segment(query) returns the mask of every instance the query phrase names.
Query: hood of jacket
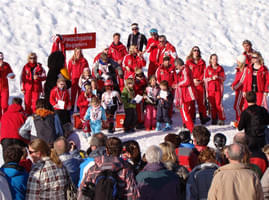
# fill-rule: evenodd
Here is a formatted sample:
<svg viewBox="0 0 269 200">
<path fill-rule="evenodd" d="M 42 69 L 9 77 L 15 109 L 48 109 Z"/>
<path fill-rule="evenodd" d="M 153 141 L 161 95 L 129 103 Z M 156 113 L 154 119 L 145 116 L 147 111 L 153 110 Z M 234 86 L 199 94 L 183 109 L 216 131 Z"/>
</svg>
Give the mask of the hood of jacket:
<svg viewBox="0 0 269 200">
<path fill-rule="evenodd" d="M 22 112 L 23 110 L 22 106 L 18 104 L 11 104 L 8 108 L 7 112 L 14 112 L 12 113 L 17 112 Z"/>
</svg>

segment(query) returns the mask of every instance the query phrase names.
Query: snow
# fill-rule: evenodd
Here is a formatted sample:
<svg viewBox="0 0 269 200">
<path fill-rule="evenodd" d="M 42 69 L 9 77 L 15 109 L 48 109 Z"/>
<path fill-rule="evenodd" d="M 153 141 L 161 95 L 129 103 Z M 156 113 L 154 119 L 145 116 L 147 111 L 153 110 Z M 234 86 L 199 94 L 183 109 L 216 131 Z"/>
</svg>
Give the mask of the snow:
<svg viewBox="0 0 269 200">
<path fill-rule="evenodd" d="M 261 52 L 265 60 L 265 64 L 268 63 L 269 53 L 266 49 L 267 40 L 269 36 L 268 13 L 269 1 L 265 0 L 242 1 L 224 0 L 180 0 L 139 0 L 135 1 L 113 0 L 101 0 L 97 1 L 81 0 L 74 1 L 70 0 L 61 1 L 57 0 L 30 0 L 26 1 L 16 0 L 1 0 L 0 7 L 0 39 L 2 48 L 0 50 L 4 52 L 6 61 L 10 63 L 17 79 L 9 81 L 10 87 L 10 100 L 15 96 L 24 97 L 20 91 L 20 74 L 23 66 L 26 62 L 28 53 L 32 51 L 37 53 L 39 62 L 47 69 L 46 65 L 52 42 L 52 36 L 56 34 L 71 34 L 76 26 L 79 33 L 88 32 L 97 32 L 97 48 L 83 51 L 85 57 L 91 64 L 95 55 L 112 42 L 112 33 L 117 32 L 121 33 L 121 39 L 126 45 L 127 37 L 131 30 L 130 24 L 134 22 L 139 23 L 140 31 L 148 37 L 150 28 L 157 28 L 160 34 L 166 35 L 168 40 L 175 46 L 180 57 L 185 59 L 194 45 L 198 45 L 202 52 L 203 59 L 208 63 L 209 55 L 216 52 L 219 57 L 219 63 L 224 67 L 227 77 L 223 102 L 227 119 L 225 126 L 207 126 L 213 135 L 218 132 L 222 132 L 228 136 L 228 144 L 236 131 L 229 124 L 235 117 L 233 108 L 234 94 L 229 87 L 233 80 L 235 72 L 235 58 L 243 51 L 241 43 L 245 38 L 253 42 L 253 47 Z M 150 145 L 161 143 L 166 133 L 151 131 L 152 132 L 141 131 L 126 135 L 120 131 L 114 134 L 124 140 L 134 139 L 139 142 L 143 151 Z M 177 112 L 173 119 L 174 133 L 181 124 L 180 116 Z M 67 58 L 71 58 L 72 52 L 67 52 Z M 85 147 L 87 142 L 82 142 Z"/>
</svg>

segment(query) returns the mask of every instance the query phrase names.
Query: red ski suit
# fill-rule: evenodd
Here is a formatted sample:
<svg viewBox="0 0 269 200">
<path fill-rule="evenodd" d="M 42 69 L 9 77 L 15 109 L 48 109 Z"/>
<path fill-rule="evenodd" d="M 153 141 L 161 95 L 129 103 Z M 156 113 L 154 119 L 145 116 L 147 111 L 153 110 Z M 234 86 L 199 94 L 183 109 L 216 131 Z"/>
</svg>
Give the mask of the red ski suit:
<svg viewBox="0 0 269 200">
<path fill-rule="evenodd" d="M 158 45 L 157 57 L 158 63 L 160 66 L 163 62 L 163 58 L 166 56 L 169 56 L 170 58 L 170 63 L 171 63 L 173 67 L 174 65 L 174 60 L 178 57 L 177 55 L 176 48 L 171 44 L 167 41 L 165 45 L 164 46 Z"/>
<path fill-rule="evenodd" d="M 91 98 L 95 96 L 96 95 L 90 94 L 88 94 L 86 98 L 85 93 L 86 92 L 82 91 L 79 96 L 77 102 L 77 106 L 79 107 L 80 113 L 80 118 L 83 119 L 84 119 L 84 116 L 88 108 L 89 107 L 91 102 Z"/>
<path fill-rule="evenodd" d="M 210 64 L 206 69 L 205 74 L 205 80 L 204 78 L 206 88 L 207 96 L 210 104 L 212 119 L 213 120 L 219 119 L 220 120 L 225 120 L 224 108 L 223 108 L 222 104 L 222 100 L 224 88 L 223 83 L 226 79 L 223 67 L 219 65 L 218 65 L 216 69 L 213 68 Z"/>
<path fill-rule="evenodd" d="M 71 102 L 72 106 L 74 105 L 76 97 L 76 95 L 79 95 L 80 91 L 80 89 L 78 85 L 79 79 L 81 75 L 83 72 L 84 68 L 89 68 L 88 62 L 87 61 L 84 57 L 80 57 L 79 59 L 75 61 L 71 59 L 69 60 L 68 67 L 68 72 L 71 78 L 72 85 L 71 86 Z"/>
<path fill-rule="evenodd" d="M 174 102 L 177 108 L 178 107 L 179 107 L 183 124 L 185 124 L 188 129 L 192 132 L 194 125 L 193 120 L 192 122 L 192 117 L 190 114 L 190 110 L 191 102 L 194 102 L 196 98 L 195 95 L 195 90 L 192 77 L 192 73 L 188 66 L 184 66 L 184 67 L 178 74 L 174 71 L 174 76 L 173 80 L 174 80 L 173 84 L 175 88 L 175 95 Z"/>
<path fill-rule="evenodd" d="M 129 54 L 124 57 L 123 63 L 124 79 L 126 80 L 128 78 L 134 78 L 135 76 L 135 69 L 138 68 L 143 68 L 146 64 L 146 62 L 144 58 L 143 57 L 135 56 L 131 54 Z M 129 69 L 126 68 L 128 67 Z"/>
<path fill-rule="evenodd" d="M 235 92 L 234 111 L 235 109 L 236 115 L 236 121 L 239 122 L 240 120 L 240 116 L 243 109 L 244 102 L 243 91 L 243 84 L 245 80 L 248 68 L 246 67 L 245 66 L 241 72 L 240 69 L 237 68 L 236 71 L 235 79 L 231 86 Z"/>
<path fill-rule="evenodd" d="M 171 64 L 169 67 L 164 67 L 163 64 L 161 66 L 157 68 L 156 73 L 155 73 L 158 84 L 160 84 L 160 82 L 164 80 L 168 81 L 169 87 L 171 87 L 173 83 L 174 79 L 173 81 L 174 75 L 174 69 Z"/>
<path fill-rule="evenodd" d="M 68 110 L 68 107 L 71 107 L 71 103 L 69 93 L 67 89 L 60 90 L 57 86 L 55 87 L 51 90 L 50 97 L 50 103 L 54 108 L 56 110 Z M 57 107 L 58 102 L 59 100 L 64 101 L 64 109 L 61 109 Z"/>
<path fill-rule="evenodd" d="M 204 103 L 205 101 L 205 93 L 204 84 L 203 77 L 204 79 L 204 74 L 206 67 L 205 61 L 202 59 L 199 60 L 197 64 L 192 60 L 194 59 L 190 59 L 186 61 L 186 66 L 188 66 L 192 72 L 193 79 L 198 79 L 200 82 L 200 84 L 196 86 L 197 85 L 193 85 L 195 86 L 197 98 L 196 99 L 198 105 L 198 109 L 200 114 L 200 116 L 205 117 L 207 116 L 206 112 L 206 108 Z M 194 120 L 195 117 L 195 102 L 192 102 L 191 107 L 191 115 Z"/>
<path fill-rule="evenodd" d="M 146 50 L 149 54 L 150 52 L 149 58 L 150 64 L 149 62 L 148 73 L 148 78 L 150 78 L 150 76 L 154 75 L 159 65 L 158 64 L 157 56 L 158 52 L 158 47 L 159 43 L 158 39 L 156 40 L 153 38 L 149 38 L 146 48 Z"/>
<path fill-rule="evenodd" d="M 266 97 L 264 94 L 269 92 L 269 74 L 268 70 L 266 66 L 262 65 L 257 72 L 257 88 L 256 95 L 257 101 L 256 99 L 256 104 L 260 106 L 263 105 L 267 110 L 267 102 Z M 248 68 L 245 80 L 243 86 L 243 92 L 253 91 L 252 90 L 252 83 L 253 69 L 253 65 L 252 65 L 248 67 Z M 245 108 L 247 107 L 247 103 L 245 100 Z"/>
<path fill-rule="evenodd" d="M 43 91 L 42 86 L 42 81 L 46 80 L 46 73 L 41 64 L 39 63 L 32 63 L 28 62 L 24 67 L 22 71 L 21 79 L 22 87 L 22 91 L 24 91 L 25 112 L 28 114 L 32 114 L 35 110 L 36 102 L 37 101 L 39 97 L 41 92 Z M 34 75 L 36 75 L 38 79 L 34 80 L 34 79 Z"/>
<path fill-rule="evenodd" d="M 6 111 L 8 107 L 9 91 L 8 81 L 7 77 L 8 75 L 12 75 L 14 78 L 15 76 L 9 64 L 5 62 L 4 61 L 2 66 L 0 66 L 0 119 L 2 115 Z"/>
<path fill-rule="evenodd" d="M 134 88 L 133 86 L 135 93 L 135 95 L 139 95 L 143 96 L 144 91 L 147 85 L 147 81 L 145 77 L 140 80 L 139 81 L 136 77 L 134 83 Z M 144 121 L 144 116 L 143 103 L 143 99 L 140 103 L 136 104 L 137 120 L 138 123 L 143 123 Z"/>
</svg>

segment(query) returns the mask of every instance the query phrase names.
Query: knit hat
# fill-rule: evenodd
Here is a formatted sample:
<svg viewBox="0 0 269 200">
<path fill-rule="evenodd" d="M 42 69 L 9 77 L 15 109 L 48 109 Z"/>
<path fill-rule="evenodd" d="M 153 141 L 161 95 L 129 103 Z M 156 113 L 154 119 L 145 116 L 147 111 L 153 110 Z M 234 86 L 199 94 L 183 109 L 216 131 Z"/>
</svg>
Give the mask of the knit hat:
<svg viewBox="0 0 269 200">
<path fill-rule="evenodd" d="M 3 60 L 4 58 L 4 56 L 2 52 L 0 52 L 0 60 Z"/>
<path fill-rule="evenodd" d="M 237 57 L 237 61 L 241 63 L 245 63 L 246 59 L 246 56 L 242 54 Z"/>
</svg>

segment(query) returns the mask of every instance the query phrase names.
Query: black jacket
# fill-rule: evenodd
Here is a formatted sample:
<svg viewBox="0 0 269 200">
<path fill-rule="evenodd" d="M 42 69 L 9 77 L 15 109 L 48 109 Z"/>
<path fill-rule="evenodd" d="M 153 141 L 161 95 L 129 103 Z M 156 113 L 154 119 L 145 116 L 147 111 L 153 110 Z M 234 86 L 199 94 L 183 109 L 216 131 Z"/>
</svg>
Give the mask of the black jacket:
<svg viewBox="0 0 269 200">
<path fill-rule="evenodd" d="M 137 46 L 140 52 L 141 51 L 142 53 L 143 49 L 143 45 L 147 46 L 145 45 L 147 45 L 147 40 L 145 36 L 146 35 L 144 35 L 140 33 L 135 34 L 137 35 L 131 34 L 128 36 L 127 46 L 128 52 L 131 45 L 137 45 Z"/>
</svg>

